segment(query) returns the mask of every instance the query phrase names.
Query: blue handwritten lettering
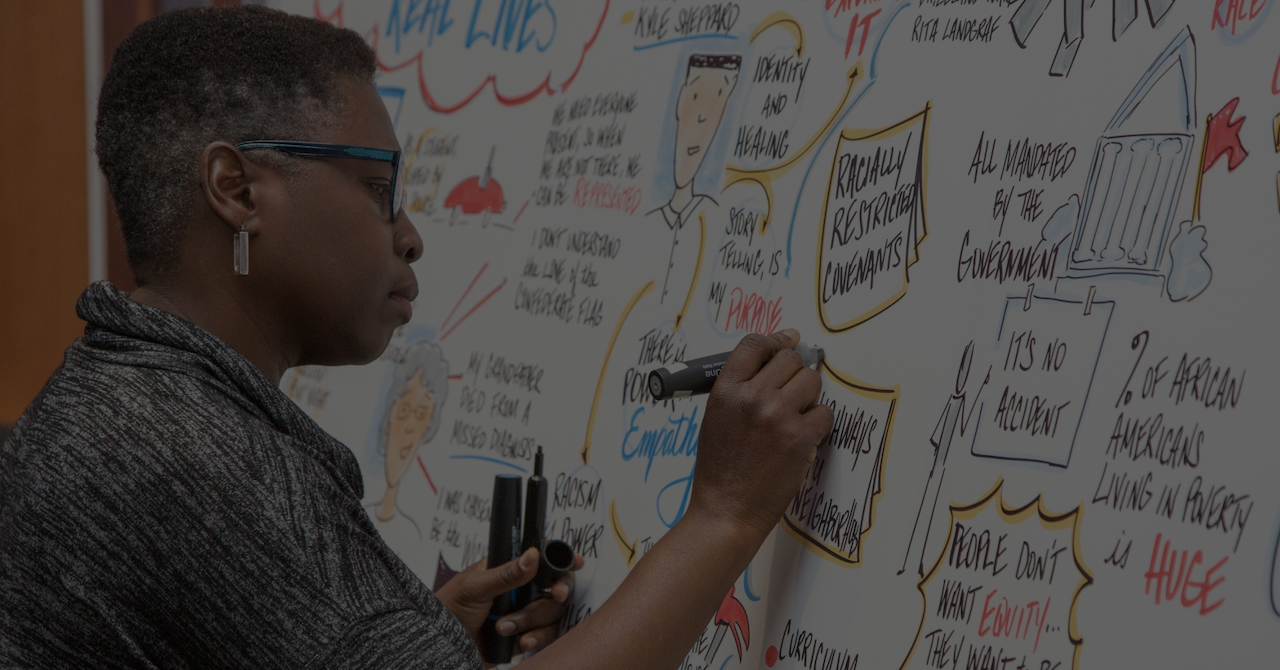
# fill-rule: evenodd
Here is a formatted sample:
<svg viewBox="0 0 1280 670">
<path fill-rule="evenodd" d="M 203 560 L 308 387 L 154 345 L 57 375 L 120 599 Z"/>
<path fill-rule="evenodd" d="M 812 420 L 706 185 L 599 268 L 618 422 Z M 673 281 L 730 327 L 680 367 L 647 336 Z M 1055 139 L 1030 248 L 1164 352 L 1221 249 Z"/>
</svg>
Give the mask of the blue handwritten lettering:
<svg viewBox="0 0 1280 670">
<path fill-rule="evenodd" d="M 657 509 L 660 521 L 668 528 L 673 527 L 682 517 L 687 508 L 697 460 L 690 467 L 689 476 L 679 478 L 667 484 L 659 492 L 657 498 Z M 676 511 L 669 520 L 663 510 L 663 498 L 673 487 L 684 487 L 675 489 L 671 495 L 679 494 L 679 500 Z"/>
<path fill-rule="evenodd" d="M 552 45 L 557 28 L 556 13 L 549 0 L 499 0 L 497 13 L 494 19 L 492 32 L 476 29 L 484 0 L 475 0 L 464 45 L 469 50 L 474 43 L 484 39 L 496 48 L 501 40 L 501 48 L 505 51 L 511 51 L 513 39 L 516 53 L 521 53 L 532 43 L 538 52 L 544 52 Z M 530 25 L 530 21 L 545 11 L 550 21 L 550 34 L 542 37 L 537 28 Z"/>
<path fill-rule="evenodd" d="M 395 49 L 398 54 L 401 49 L 401 38 L 415 28 L 419 34 L 425 33 L 427 37 L 427 46 L 431 46 L 435 36 L 443 35 L 453 24 L 453 20 L 448 16 L 451 0 L 408 0 L 407 11 L 401 12 L 401 0 L 394 0 L 386 24 L 385 35 L 395 37 Z M 415 14 L 420 8 L 422 13 Z"/>
<path fill-rule="evenodd" d="M 621 446 L 621 455 L 624 461 L 630 461 L 637 458 L 647 459 L 644 481 L 647 482 L 654 459 L 658 457 L 695 456 L 697 451 L 699 425 L 696 419 L 698 408 L 693 409 L 692 415 L 681 414 L 677 417 L 668 417 L 666 426 L 645 430 L 636 425 L 639 418 L 644 412 L 645 406 L 640 406 L 633 412 L 629 428 L 625 434 Z M 632 448 L 628 448 L 633 435 L 640 433 Z"/>
</svg>

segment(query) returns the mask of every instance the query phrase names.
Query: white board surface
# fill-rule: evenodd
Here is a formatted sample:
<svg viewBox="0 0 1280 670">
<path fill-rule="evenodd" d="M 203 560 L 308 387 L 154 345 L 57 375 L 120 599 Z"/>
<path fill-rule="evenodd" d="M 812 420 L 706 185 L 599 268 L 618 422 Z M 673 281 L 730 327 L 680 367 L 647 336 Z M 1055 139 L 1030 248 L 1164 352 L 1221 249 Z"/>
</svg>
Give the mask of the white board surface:
<svg viewBox="0 0 1280 670">
<path fill-rule="evenodd" d="M 429 586 L 484 556 L 494 474 L 529 474 L 536 445 L 544 447 L 553 491 L 546 530 L 588 557 L 566 628 L 589 616 L 685 510 L 706 398 L 653 403 L 642 382 L 654 367 L 731 348 L 743 334 L 792 327 L 826 350 L 823 396 L 839 417 L 798 498 L 687 657 L 685 668 L 1068 668 L 1272 666 L 1269 640 L 1280 630 L 1279 453 L 1271 426 L 1280 376 L 1272 251 L 1280 247 L 1280 23 L 1274 0 L 811 0 L 790 3 L 621 0 L 288 0 L 277 5 L 357 30 L 378 50 L 379 87 L 407 157 L 407 210 L 426 243 L 414 316 L 379 361 L 363 367 L 292 369 L 282 388 L 360 459 L 369 511 L 387 541 Z"/>
</svg>

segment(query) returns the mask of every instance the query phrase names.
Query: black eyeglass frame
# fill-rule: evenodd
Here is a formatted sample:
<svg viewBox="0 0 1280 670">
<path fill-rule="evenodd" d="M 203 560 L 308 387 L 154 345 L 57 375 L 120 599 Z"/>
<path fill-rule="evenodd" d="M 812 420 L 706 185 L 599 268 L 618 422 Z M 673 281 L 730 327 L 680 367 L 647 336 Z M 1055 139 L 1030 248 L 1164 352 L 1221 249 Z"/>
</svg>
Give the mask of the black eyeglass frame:
<svg viewBox="0 0 1280 670">
<path fill-rule="evenodd" d="M 348 158 L 389 162 L 393 168 L 390 185 L 390 221 L 394 223 L 400 209 L 402 194 L 398 187 L 401 151 L 338 144 L 282 140 L 254 140 L 240 143 L 235 146 L 238 150 L 268 149 L 303 158 Z"/>
</svg>

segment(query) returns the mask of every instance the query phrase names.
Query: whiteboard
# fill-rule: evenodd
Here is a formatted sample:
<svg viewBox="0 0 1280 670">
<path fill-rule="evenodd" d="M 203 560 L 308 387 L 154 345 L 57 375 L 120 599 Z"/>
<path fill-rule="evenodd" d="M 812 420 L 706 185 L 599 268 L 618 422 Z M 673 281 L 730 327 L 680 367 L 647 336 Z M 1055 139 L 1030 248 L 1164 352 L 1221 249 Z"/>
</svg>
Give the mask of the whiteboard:
<svg viewBox="0 0 1280 670">
<path fill-rule="evenodd" d="M 1276 310 L 1261 290 L 1277 279 L 1271 250 L 1280 248 L 1280 25 L 1272 0 L 827 0 L 802 3 L 566 0 L 291 0 L 280 6 L 359 31 L 378 51 L 379 87 L 407 157 L 407 209 L 427 248 L 415 269 L 424 294 L 380 361 L 361 367 L 292 369 L 281 387 L 360 459 L 368 511 L 388 543 L 429 586 L 485 556 L 489 499 L 495 474 L 530 474 L 535 447 L 544 447 L 553 492 L 546 531 L 588 557 L 565 629 L 588 617 L 685 510 L 706 398 L 654 403 L 642 382 L 654 367 L 731 348 L 743 334 L 794 327 L 825 351 L 823 398 L 838 421 L 794 502 L 685 659 L 685 668 L 1062 668 L 1267 666 L 1267 641 L 1280 629 L 1280 565 L 1277 561 L 1280 453 L 1267 426 L 1277 404 Z"/>
</svg>

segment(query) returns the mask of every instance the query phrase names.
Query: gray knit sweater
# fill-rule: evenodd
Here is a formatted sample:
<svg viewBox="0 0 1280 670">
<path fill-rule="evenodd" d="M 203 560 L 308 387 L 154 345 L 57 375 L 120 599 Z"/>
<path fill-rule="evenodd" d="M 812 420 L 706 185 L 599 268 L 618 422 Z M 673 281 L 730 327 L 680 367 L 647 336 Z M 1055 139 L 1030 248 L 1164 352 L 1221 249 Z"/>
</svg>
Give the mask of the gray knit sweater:
<svg viewBox="0 0 1280 670">
<path fill-rule="evenodd" d="M 86 289 L 76 308 L 88 326 L 0 450 L 0 667 L 257 668 L 480 668 L 477 650 L 458 622 L 382 541 L 361 506 L 362 480 L 352 452 L 321 430 L 247 360 L 211 334 L 179 318 L 133 302 L 104 281 Z"/>
</svg>

